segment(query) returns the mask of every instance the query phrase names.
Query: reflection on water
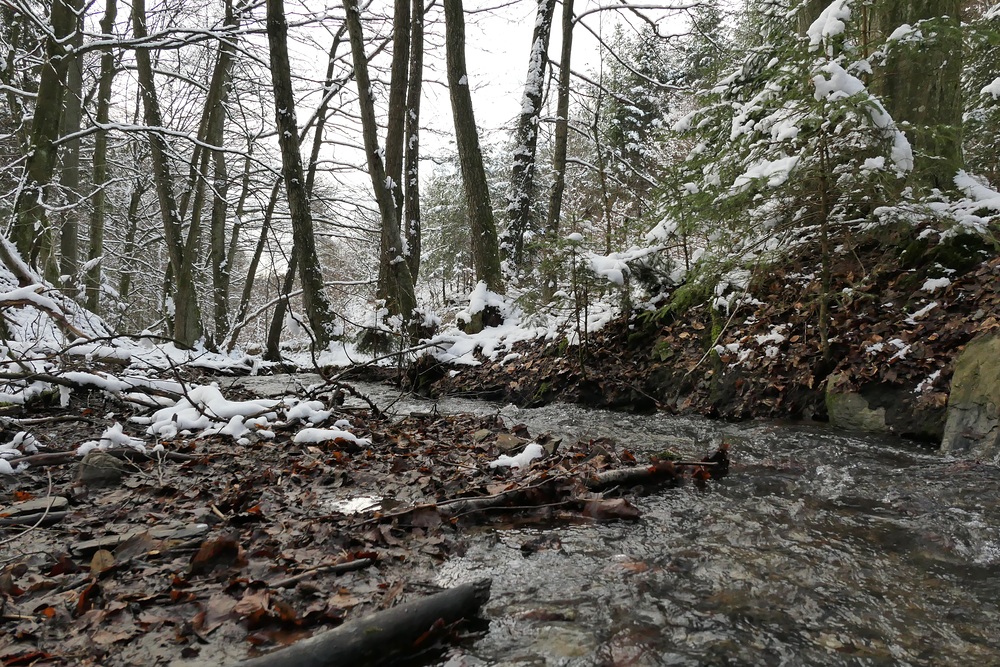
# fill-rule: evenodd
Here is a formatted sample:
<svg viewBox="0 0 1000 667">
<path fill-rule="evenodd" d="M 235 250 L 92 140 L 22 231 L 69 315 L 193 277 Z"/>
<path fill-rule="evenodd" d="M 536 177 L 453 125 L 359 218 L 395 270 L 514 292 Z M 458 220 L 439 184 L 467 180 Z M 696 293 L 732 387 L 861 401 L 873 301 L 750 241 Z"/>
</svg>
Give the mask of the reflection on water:
<svg viewBox="0 0 1000 667">
<path fill-rule="evenodd" d="M 703 492 L 687 487 L 633 499 L 644 515 L 639 522 L 485 531 L 468 537 L 468 550 L 440 566 L 437 582 L 444 586 L 491 575 L 494 597 L 485 609 L 490 631 L 470 645 L 453 648 L 439 663 L 450 667 L 486 665 L 1000 665 L 1000 471 L 994 466 L 954 460 L 892 440 L 840 433 L 818 426 L 721 423 L 671 417 L 626 415 L 563 405 L 524 410 L 482 403 L 445 401 L 436 406 L 443 412 L 501 413 L 509 423 L 525 422 L 533 434 L 549 431 L 574 437 L 608 436 L 638 452 L 674 447 L 685 453 L 698 453 L 725 436 L 734 445 L 732 475 Z M 525 555 L 520 545 L 547 535 L 549 547 Z M 409 400 L 396 405 L 398 411 L 429 410 L 431 403 Z M 385 388 L 365 387 L 376 396 Z"/>
</svg>

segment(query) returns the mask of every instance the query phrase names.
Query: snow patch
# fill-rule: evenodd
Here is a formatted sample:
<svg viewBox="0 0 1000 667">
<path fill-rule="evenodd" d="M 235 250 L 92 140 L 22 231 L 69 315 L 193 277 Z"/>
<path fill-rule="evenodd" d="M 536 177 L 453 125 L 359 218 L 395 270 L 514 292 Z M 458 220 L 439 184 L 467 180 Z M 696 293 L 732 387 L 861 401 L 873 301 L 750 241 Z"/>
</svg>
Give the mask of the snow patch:
<svg viewBox="0 0 1000 667">
<path fill-rule="evenodd" d="M 534 460 L 544 456 L 544 450 L 540 444 L 532 443 L 527 445 L 521 453 L 515 456 L 502 455 L 488 465 L 491 469 L 501 467 L 524 467 L 530 464 Z"/>
</svg>

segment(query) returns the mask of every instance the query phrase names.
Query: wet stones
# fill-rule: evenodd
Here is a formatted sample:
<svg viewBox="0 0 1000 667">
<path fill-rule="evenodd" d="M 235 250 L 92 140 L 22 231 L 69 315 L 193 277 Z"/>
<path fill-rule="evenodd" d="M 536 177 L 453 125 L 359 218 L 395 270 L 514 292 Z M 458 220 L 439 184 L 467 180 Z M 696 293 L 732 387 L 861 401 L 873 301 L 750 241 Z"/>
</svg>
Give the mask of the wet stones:
<svg viewBox="0 0 1000 667">
<path fill-rule="evenodd" d="M 114 456 L 104 451 L 98 450 L 92 450 L 83 457 L 77 469 L 77 481 L 86 486 L 95 488 L 114 486 L 120 484 L 125 471 L 125 464 Z"/>
<path fill-rule="evenodd" d="M 957 359 L 948 402 L 947 417 L 942 444 L 942 451 L 962 455 L 981 457 L 991 457 L 1000 453 L 1000 362 L 1000 336 L 992 333 L 978 337 L 968 344 Z"/>
</svg>

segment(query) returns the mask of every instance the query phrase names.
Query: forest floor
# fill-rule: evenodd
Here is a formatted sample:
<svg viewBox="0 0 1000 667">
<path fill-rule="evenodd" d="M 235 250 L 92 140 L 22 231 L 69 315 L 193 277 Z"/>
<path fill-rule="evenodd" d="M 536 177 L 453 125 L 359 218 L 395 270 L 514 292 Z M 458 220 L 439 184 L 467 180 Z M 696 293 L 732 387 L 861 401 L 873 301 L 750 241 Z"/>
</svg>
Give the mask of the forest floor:
<svg viewBox="0 0 1000 667">
<path fill-rule="evenodd" d="M 226 665 L 291 644 L 320 631 L 437 590 L 436 565 L 463 550 L 465 541 L 484 527 L 638 519 L 639 511 L 621 494 L 683 483 L 706 484 L 724 452 L 701 467 L 665 459 L 639 462 L 629 450 L 610 441 L 562 442 L 517 425 L 507 429 L 499 417 L 443 416 L 433 412 L 390 419 L 367 410 L 340 408 L 331 394 L 332 419 L 347 420 L 356 439 L 303 444 L 292 437 L 300 425 L 275 425 L 267 438 L 251 436 L 247 445 L 221 435 L 175 439 L 168 452 L 143 454 L 129 448 L 90 452 L 82 461 L 73 454 L 77 446 L 112 419 L 127 419 L 120 405 L 73 401 L 67 408 L 37 406 L 25 417 L 47 450 L 21 459 L 33 465 L 12 478 L 0 475 L 5 507 L 0 507 L 0 665 Z M 489 465 L 506 454 L 519 454 L 531 440 L 545 459 L 518 467 Z M 407 652 L 435 652 L 441 640 L 462 641 L 473 628 L 449 628 Z M 525 543 L 524 554 L 559 545 Z"/>
</svg>

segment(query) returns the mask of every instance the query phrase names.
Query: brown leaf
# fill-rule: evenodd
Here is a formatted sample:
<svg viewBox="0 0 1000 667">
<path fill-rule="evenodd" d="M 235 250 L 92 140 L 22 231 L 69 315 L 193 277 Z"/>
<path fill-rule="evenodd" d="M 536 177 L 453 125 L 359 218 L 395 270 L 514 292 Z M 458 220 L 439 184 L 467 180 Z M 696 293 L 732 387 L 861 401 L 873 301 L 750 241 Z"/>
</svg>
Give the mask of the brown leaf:
<svg viewBox="0 0 1000 667">
<path fill-rule="evenodd" d="M 126 561 L 137 556 L 146 554 L 153 550 L 154 546 L 154 541 L 149 531 L 145 531 L 140 533 L 133 535 L 116 547 L 114 551 L 115 556 L 119 562 Z"/>
<path fill-rule="evenodd" d="M 203 634 L 208 635 L 219 627 L 231 617 L 237 603 L 231 596 L 221 593 L 215 593 L 208 600 L 201 612 L 195 616 L 193 622 L 195 629 Z"/>
<path fill-rule="evenodd" d="M 78 597 L 76 608 L 76 616 L 79 617 L 94 608 L 96 598 L 100 595 L 101 589 L 100 585 L 95 581 L 85 587 Z"/>
<path fill-rule="evenodd" d="M 203 542 L 197 553 L 191 561 L 191 573 L 197 573 L 212 570 L 217 566 L 230 567 L 242 567 L 247 563 L 244 551 L 236 538 L 230 535 L 222 535 L 214 539 L 210 539 Z"/>
<path fill-rule="evenodd" d="M 115 556 L 109 551 L 105 549 L 100 549 L 94 553 L 91 560 L 90 567 L 91 575 L 95 577 L 112 568 L 115 564 Z"/>
<path fill-rule="evenodd" d="M 270 592 L 266 589 L 262 588 L 257 590 L 249 589 L 245 592 L 243 597 L 233 608 L 233 614 L 243 618 L 251 628 L 258 627 L 266 617 L 270 603 Z"/>
</svg>

